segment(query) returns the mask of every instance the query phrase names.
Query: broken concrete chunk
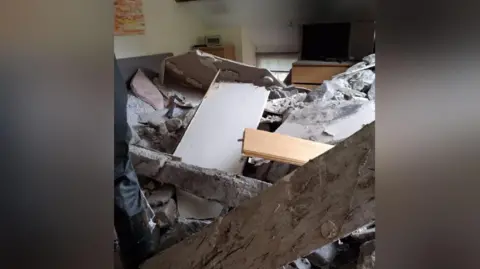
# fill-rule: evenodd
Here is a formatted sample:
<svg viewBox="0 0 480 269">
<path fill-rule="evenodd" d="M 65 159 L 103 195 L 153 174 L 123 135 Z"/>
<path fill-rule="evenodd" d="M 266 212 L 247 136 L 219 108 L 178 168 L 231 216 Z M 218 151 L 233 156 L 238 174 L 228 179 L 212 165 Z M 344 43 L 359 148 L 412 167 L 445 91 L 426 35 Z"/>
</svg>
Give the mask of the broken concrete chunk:
<svg viewBox="0 0 480 269">
<path fill-rule="evenodd" d="M 130 154 L 132 162 L 132 163 L 135 167 L 138 163 L 152 161 L 161 161 L 159 162 L 164 163 L 168 160 L 181 160 L 172 155 L 166 154 L 162 152 L 158 152 L 151 149 L 149 149 L 141 147 L 134 146 L 130 146 L 129 149 Z"/>
<path fill-rule="evenodd" d="M 364 62 L 368 65 L 375 64 L 375 53 L 364 57 L 362 60 Z"/>
<path fill-rule="evenodd" d="M 162 135 L 158 130 L 158 127 L 154 128 L 147 126 L 141 126 L 137 128 L 139 135 L 142 139 L 141 147 L 149 148 L 166 153 L 171 154 L 174 152 L 176 146 L 177 146 L 180 139 L 180 134 L 167 133 Z M 162 132 L 165 133 L 166 126 Z"/>
<path fill-rule="evenodd" d="M 358 97 L 362 98 L 366 98 L 367 95 L 365 93 L 358 91 L 350 89 L 344 88 L 339 88 L 335 94 L 335 99 L 338 100 L 342 100 L 342 99 L 346 100 L 350 100 L 354 99 Z"/>
<path fill-rule="evenodd" d="M 169 109 L 163 109 L 152 112 L 138 115 L 138 121 L 139 123 L 150 124 L 157 126 L 164 122 L 166 120 L 166 116 L 165 116 L 168 110 Z"/>
<path fill-rule="evenodd" d="M 336 144 L 350 136 L 359 130 L 365 125 L 375 120 L 375 104 L 373 101 L 355 100 L 348 101 L 344 100 L 339 101 L 333 100 L 326 102 L 314 102 L 307 105 L 302 109 L 294 111 L 275 132 L 278 133 L 328 144 Z"/>
<path fill-rule="evenodd" d="M 282 118 L 281 116 L 271 115 L 266 116 L 268 117 L 263 117 L 261 118 L 260 123 L 269 123 L 282 122 Z"/>
<path fill-rule="evenodd" d="M 169 199 L 166 204 L 162 205 L 163 206 L 154 207 L 153 210 L 155 212 L 155 216 L 157 223 L 161 228 L 166 227 L 172 226 L 176 221 L 178 217 L 178 211 L 176 203 L 173 199 Z"/>
<path fill-rule="evenodd" d="M 251 198 L 257 195 L 262 191 L 271 186 L 271 184 L 255 179 L 224 172 L 213 169 L 203 169 L 199 167 L 180 162 L 168 161 L 161 170 L 156 179 L 157 181 L 174 185 L 181 189 L 186 190 L 191 193 L 209 200 L 216 201 L 224 205 L 231 207 L 237 206 L 243 201 Z"/>
<path fill-rule="evenodd" d="M 356 91 L 364 92 L 366 93 L 372 84 L 375 80 L 375 74 L 373 71 L 366 69 L 347 76 L 346 77 L 346 78 L 351 86 L 351 90 L 352 89 Z"/>
<path fill-rule="evenodd" d="M 153 207 L 161 206 L 165 205 L 168 201 L 174 197 L 175 191 L 175 187 L 172 185 L 168 184 L 164 184 L 159 188 L 155 190 L 154 190 L 148 198 L 148 200 L 149 204 Z"/>
<path fill-rule="evenodd" d="M 331 81 L 324 81 L 320 86 L 314 89 L 306 95 L 305 102 L 312 102 L 316 100 L 322 101 L 326 101 L 332 99 L 334 96 L 336 91 L 339 87 L 338 85 Z"/>
<path fill-rule="evenodd" d="M 171 118 L 173 119 L 167 119 L 169 120 L 165 121 L 165 124 L 169 132 L 174 132 L 181 128 L 183 123 L 181 119 L 175 118 Z"/>
<path fill-rule="evenodd" d="M 289 97 L 299 93 L 307 93 L 311 91 L 301 89 L 301 88 L 296 87 L 293 85 L 291 85 L 287 87 L 281 87 L 274 85 L 271 86 L 266 89 L 270 92 L 268 100 L 269 99 L 270 100 L 276 99 Z"/>
<path fill-rule="evenodd" d="M 224 172 L 213 169 L 203 169 L 199 167 L 172 160 L 171 156 L 136 147 L 131 147 L 130 151 L 133 165 L 137 169 L 137 165 L 143 163 L 150 163 L 155 167 L 158 163 L 154 161 L 164 160 L 160 170 L 155 180 L 161 183 L 165 183 L 174 185 L 179 188 L 206 199 L 218 202 L 229 207 L 236 207 L 243 201 L 250 199 L 271 186 L 269 183 L 255 179 Z M 141 170 L 136 172 L 141 175 Z"/>
<path fill-rule="evenodd" d="M 265 107 L 265 111 L 276 114 L 282 115 L 287 109 L 292 108 L 302 108 L 304 105 L 303 101 L 304 101 L 307 95 L 307 94 L 303 93 L 299 93 L 289 97 L 277 99 L 272 100 L 268 101 Z"/>
</svg>

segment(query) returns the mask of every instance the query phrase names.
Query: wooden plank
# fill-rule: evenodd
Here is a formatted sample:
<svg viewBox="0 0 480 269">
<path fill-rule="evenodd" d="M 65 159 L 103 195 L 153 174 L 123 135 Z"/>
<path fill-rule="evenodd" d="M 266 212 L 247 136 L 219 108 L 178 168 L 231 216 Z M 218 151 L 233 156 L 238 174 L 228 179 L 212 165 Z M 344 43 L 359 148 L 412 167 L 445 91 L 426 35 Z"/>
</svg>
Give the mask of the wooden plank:
<svg viewBox="0 0 480 269">
<path fill-rule="evenodd" d="M 324 80 L 329 80 L 335 75 L 344 72 L 348 69 L 348 66 L 293 66 L 292 71 L 292 83 L 308 84 L 311 83 L 319 83 L 317 84 L 323 83 Z"/>
<path fill-rule="evenodd" d="M 242 153 L 247 156 L 252 157 L 257 157 L 269 160 L 277 161 L 302 166 L 310 160 L 324 153 L 334 146 L 326 144 L 279 134 L 253 129 L 245 129 Z"/>
<path fill-rule="evenodd" d="M 375 131 L 373 122 L 329 151 L 309 162 L 288 175 L 256 197 L 248 200 L 198 233 L 146 261 L 140 268 L 145 269 L 217 269 L 221 268 L 236 269 L 276 269 L 300 257 L 307 255 L 313 250 L 338 239 L 369 223 L 374 220 L 375 200 Z"/>
<path fill-rule="evenodd" d="M 264 87 L 260 87 L 245 83 L 226 83 L 222 82 L 212 84 L 174 153 L 175 156 L 181 157 L 183 162 L 205 168 L 210 168 L 240 174 L 243 168 L 246 159 L 242 157 L 241 151 L 242 143 L 237 140 L 243 137 L 243 132 L 245 128 L 256 128 L 259 123 L 267 101 L 269 93 Z"/>
</svg>

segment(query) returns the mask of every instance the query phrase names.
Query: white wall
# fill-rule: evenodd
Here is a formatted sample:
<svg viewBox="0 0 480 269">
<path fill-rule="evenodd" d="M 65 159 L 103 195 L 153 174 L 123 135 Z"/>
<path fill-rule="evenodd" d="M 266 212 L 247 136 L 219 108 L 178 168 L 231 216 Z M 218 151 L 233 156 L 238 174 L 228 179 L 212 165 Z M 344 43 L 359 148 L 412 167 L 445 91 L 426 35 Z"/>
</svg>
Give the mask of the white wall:
<svg viewBox="0 0 480 269">
<path fill-rule="evenodd" d="M 242 43 L 242 61 L 243 63 L 255 66 L 257 65 L 256 54 L 257 50 L 256 47 L 252 41 L 248 30 L 244 26 L 241 31 Z"/>
<path fill-rule="evenodd" d="M 206 28 L 202 20 L 188 9 L 188 5 L 176 3 L 174 0 L 143 0 L 143 11 L 145 16 L 146 30 L 145 35 L 131 36 L 115 36 L 114 41 L 114 48 L 117 58 L 121 58 L 159 53 L 171 52 L 175 54 L 179 54 L 189 51 L 192 45 L 196 44 L 198 36 L 204 35 Z"/>
<path fill-rule="evenodd" d="M 237 61 L 241 61 L 243 56 L 242 53 L 242 31 L 241 27 L 235 26 L 230 26 L 232 27 L 211 28 L 204 31 L 206 32 L 201 33 L 201 36 L 210 35 L 220 35 L 222 38 L 222 43 L 225 44 L 230 44 L 234 45 L 235 49 L 235 53 L 236 59 Z"/>
</svg>

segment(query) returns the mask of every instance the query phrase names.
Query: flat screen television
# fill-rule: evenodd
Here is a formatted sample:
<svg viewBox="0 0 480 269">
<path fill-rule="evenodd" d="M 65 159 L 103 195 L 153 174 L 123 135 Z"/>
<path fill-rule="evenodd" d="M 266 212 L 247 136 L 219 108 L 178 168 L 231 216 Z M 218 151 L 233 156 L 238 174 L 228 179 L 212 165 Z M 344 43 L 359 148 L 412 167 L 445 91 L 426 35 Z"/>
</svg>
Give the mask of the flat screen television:
<svg viewBox="0 0 480 269">
<path fill-rule="evenodd" d="M 322 23 L 318 24 L 303 25 L 302 29 L 302 37 L 301 60 L 309 60 L 322 61 L 334 59 L 343 60 L 348 60 L 349 56 L 349 43 L 351 27 L 351 23 Z"/>
</svg>

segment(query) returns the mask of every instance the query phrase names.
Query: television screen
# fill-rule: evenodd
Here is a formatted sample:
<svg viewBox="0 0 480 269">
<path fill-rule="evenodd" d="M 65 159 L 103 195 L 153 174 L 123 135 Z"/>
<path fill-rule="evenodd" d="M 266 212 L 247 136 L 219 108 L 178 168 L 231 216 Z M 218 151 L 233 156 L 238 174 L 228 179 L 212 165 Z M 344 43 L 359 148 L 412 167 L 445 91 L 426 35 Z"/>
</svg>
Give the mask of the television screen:
<svg viewBox="0 0 480 269">
<path fill-rule="evenodd" d="M 302 60 L 315 60 L 320 61 L 330 59 L 348 60 L 349 54 L 349 43 L 351 24 L 349 23 L 322 23 L 320 24 L 304 25 L 302 30 L 302 51 L 301 56 Z"/>
</svg>

